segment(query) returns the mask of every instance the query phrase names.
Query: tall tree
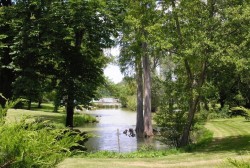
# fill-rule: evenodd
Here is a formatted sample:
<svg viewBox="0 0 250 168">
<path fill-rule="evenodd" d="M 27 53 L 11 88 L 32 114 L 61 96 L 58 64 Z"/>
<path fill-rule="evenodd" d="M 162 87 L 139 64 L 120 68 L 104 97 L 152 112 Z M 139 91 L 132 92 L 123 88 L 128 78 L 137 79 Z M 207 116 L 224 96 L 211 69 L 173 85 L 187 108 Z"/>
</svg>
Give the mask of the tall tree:
<svg viewBox="0 0 250 168">
<path fill-rule="evenodd" d="M 137 90 L 137 105 L 136 109 L 137 113 L 136 124 L 136 132 L 139 137 L 142 137 L 144 132 L 144 127 L 143 104 L 143 87 L 142 70 L 142 63 L 139 59 L 139 61 L 136 61 L 136 74 Z"/>
<path fill-rule="evenodd" d="M 44 17 L 45 11 L 42 10 L 46 8 L 45 7 L 43 1 L 33 1 L 33 2 L 18 0 L 15 6 L 16 16 L 14 19 L 16 24 L 15 25 L 15 33 L 17 34 L 11 49 L 15 52 L 12 55 L 14 63 L 17 69 L 16 73 L 17 77 L 14 83 L 14 93 L 15 97 L 22 97 L 28 99 L 28 109 L 32 108 L 31 107 L 31 102 L 36 100 L 37 102 L 39 97 L 41 97 L 42 91 L 42 86 L 44 82 L 44 78 L 41 73 L 41 65 L 45 60 L 42 54 L 42 36 L 43 30 L 40 28 L 43 26 L 41 21 Z"/>
<path fill-rule="evenodd" d="M 105 64 L 105 60 L 102 49 L 113 45 L 113 40 L 111 40 L 111 35 L 116 36 L 116 30 L 115 21 L 112 14 L 109 15 L 106 10 L 108 7 L 105 1 L 77 1 L 71 0 L 73 1 L 53 3 L 51 14 L 51 20 L 57 20 L 53 26 L 56 30 L 53 31 L 54 41 L 51 41 L 53 48 L 58 53 L 55 53 L 57 61 L 56 71 L 57 70 L 56 77 L 58 81 L 58 87 L 60 98 L 65 100 L 67 113 L 66 122 L 66 126 L 73 127 L 73 120 L 74 108 L 78 102 L 79 103 L 87 105 L 95 95 L 95 91 L 99 85 L 103 82 L 103 68 Z M 60 28 L 60 30 L 56 29 Z"/>
<path fill-rule="evenodd" d="M 136 71 L 137 85 L 137 121 L 136 128 L 137 134 L 148 136 L 152 136 L 153 134 L 152 124 L 151 107 L 151 56 L 154 50 L 154 44 L 153 39 L 155 29 L 154 29 L 157 18 L 157 13 L 155 1 L 149 0 L 144 1 L 126 1 L 126 7 L 127 12 L 125 17 L 125 21 L 122 33 L 122 47 L 121 62 L 126 63 L 127 67 L 134 69 Z M 144 114 L 142 109 L 143 105 L 142 96 L 143 95 L 144 99 Z M 142 94 L 142 86 L 144 94 Z M 143 118 L 143 121 L 140 120 Z"/>
<path fill-rule="evenodd" d="M 209 61 L 215 53 L 216 39 L 217 32 L 215 31 L 219 26 L 219 20 L 216 16 L 215 3 L 213 0 L 204 1 L 196 0 L 192 1 L 182 0 L 167 0 L 162 2 L 161 8 L 166 19 L 164 27 L 166 41 L 171 44 L 168 50 L 169 53 L 173 54 L 176 58 L 175 74 L 176 78 L 175 80 L 182 81 L 184 91 L 182 94 L 187 98 L 188 109 L 187 116 L 187 120 L 183 129 L 183 131 L 179 141 L 178 146 L 184 146 L 188 144 L 190 132 L 194 123 L 194 117 L 197 111 L 197 107 L 200 101 L 202 93 L 202 88 L 206 78 L 206 74 L 209 63 Z M 185 108 L 181 110 L 185 110 Z"/>
<path fill-rule="evenodd" d="M 12 63 L 11 48 L 11 44 L 13 43 L 13 39 L 15 35 L 13 31 L 13 24 L 12 20 L 14 16 L 13 13 L 14 11 L 12 7 L 10 7 L 12 4 L 10 0 L 3 0 L 1 1 L 0 2 L 0 93 L 1 93 L 8 99 L 12 97 L 12 83 L 14 80 L 14 68 Z M 5 104 L 6 100 L 1 97 L 0 98 L 0 103 L 3 107 Z"/>
<path fill-rule="evenodd" d="M 221 105 L 221 108 L 223 108 L 225 104 L 232 106 L 237 105 L 244 105 L 249 108 L 249 78 L 247 77 L 249 73 L 248 69 L 249 67 L 249 54 L 247 45 L 249 44 L 249 25 L 248 27 L 249 19 L 249 2 L 245 1 L 229 0 L 231 1 L 221 1 L 217 3 L 218 12 L 217 16 L 221 18 L 222 25 L 219 30 L 222 33 L 217 36 L 220 40 L 219 46 L 220 50 L 220 57 L 217 57 L 211 61 L 208 75 L 208 79 L 218 90 L 219 99 L 218 100 Z M 239 97 L 243 102 L 241 103 L 238 101 Z"/>
<path fill-rule="evenodd" d="M 97 87 L 103 80 L 103 67 L 106 61 L 102 50 L 107 47 L 111 47 L 114 43 L 111 37 L 116 37 L 117 33 L 116 24 L 120 18 L 115 17 L 120 9 L 116 1 L 111 0 L 107 1 L 100 0 L 96 1 L 92 0 L 76 1 L 78 0 L 62 1 L 58 0 L 48 1 L 31 1 L 17 0 L 13 8 L 14 12 L 7 14 L 12 14 L 10 17 L 11 22 L 8 22 L 1 17 L 0 22 L 0 28 L 10 30 L 6 23 L 13 23 L 14 34 L 1 34 L 0 39 L 1 48 L 5 48 L 7 52 L 1 52 L 1 60 L 6 59 L 5 53 L 11 56 L 11 60 L 3 66 L 1 62 L 0 77 L 6 76 L 7 72 L 2 75 L 2 70 L 8 66 L 14 64 L 18 78 L 15 79 L 14 88 L 16 96 L 23 96 L 31 101 L 34 97 L 39 97 L 48 82 L 53 82 L 56 86 L 58 92 L 59 98 L 65 100 L 67 112 L 66 126 L 73 127 L 73 114 L 76 103 L 88 104 L 94 96 Z M 1 7 L 0 12 L 7 17 L 6 7 Z M 1 5 L 6 6 L 6 1 L 1 1 Z M 9 37 L 12 41 L 5 41 Z M 8 88 L 7 91 L 13 91 Z M 8 85 L 11 86 L 11 81 Z"/>
</svg>

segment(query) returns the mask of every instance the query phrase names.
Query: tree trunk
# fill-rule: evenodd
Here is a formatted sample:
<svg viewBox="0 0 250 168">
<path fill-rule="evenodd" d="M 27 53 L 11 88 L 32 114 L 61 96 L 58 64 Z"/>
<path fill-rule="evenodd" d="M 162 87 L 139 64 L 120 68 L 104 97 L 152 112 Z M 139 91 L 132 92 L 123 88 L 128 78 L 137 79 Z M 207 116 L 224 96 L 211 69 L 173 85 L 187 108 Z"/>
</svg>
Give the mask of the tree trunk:
<svg viewBox="0 0 250 168">
<path fill-rule="evenodd" d="M 185 67 L 187 75 L 187 80 L 188 80 L 187 84 L 187 88 L 189 93 L 189 106 L 188 119 L 187 123 L 184 128 L 180 141 L 180 142 L 178 145 L 178 147 L 183 147 L 189 144 L 189 137 L 190 133 L 194 118 L 195 112 L 197 111 L 197 107 L 199 103 L 200 99 L 200 93 L 199 91 L 203 85 L 205 79 L 207 67 L 207 61 L 206 61 L 202 64 L 202 68 L 201 72 L 197 81 L 197 83 L 195 82 L 194 81 L 193 73 L 192 72 L 188 61 L 186 59 L 185 62 Z M 198 89 L 198 95 L 194 96 L 194 89 L 195 87 L 197 91 Z"/>
<path fill-rule="evenodd" d="M 0 70 L 0 91 L 6 99 L 3 98 L 0 97 L 0 105 L 4 107 L 6 102 L 6 100 L 7 99 L 13 98 L 12 97 L 12 87 L 13 77 L 14 79 L 13 71 L 5 68 Z"/>
<path fill-rule="evenodd" d="M 39 98 L 38 103 L 38 108 L 42 108 L 41 103 L 42 105 L 42 98 Z"/>
<path fill-rule="evenodd" d="M 66 125 L 64 126 L 71 128 L 73 128 L 73 120 L 74 110 L 74 106 L 73 99 L 72 101 L 70 96 L 69 96 L 67 101 L 66 110 L 67 115 L 66 116 Z"/>
<path fill-rule="evenodd" d="M 137 113 L 136 128 L 135 130 L 138 137 L 143 137 L 144 129 L 143 111 L 143 85 L 142 72 L 141 61 L 142 60 L 138 61 L 136 68 L 136 73 L 137 89 Z"/>
<path fill-rule="evenodd" d="M 208 103 L 209 103 L 205 98 L 204 100 L 204 107 L 206 111 L 209 111 L 209 107 Z"/>
<path fill-rule="evenodd" d="M 183 147 L 189 144 L 189 140 L 190 132 L 193 122 L 193 121 L 197 107 L 199 100 L 199 96 L 198 96 L 194 99 L 196 100 L 191 101 L 189 107 L 188 120 L 186 126 L 185 126 L 181 137 L 180 144 L 179 142 L 178 147 Z"/>
<path fill-rule="evenodd" d="M 246 99 L 246 103 L 244 107 L 246 108 L 250 108 L 250 98 L 247 97 Z"/>
<path fill-rule="evenodd" d="M 205 80 L 207 67 L 207 57 L 203 62 L 201 71 L 198 77 L 197 81 L 195 81 L 194 75 L 192 72 L 189 61 L 186 59 L 184 59 L 184 63 L 187 76 L 187 87 L 189 94 L 189 106 L 188 119 L 187 123 L 184 128 L 180 141 L 178 145 L 180 147 L 188 145 L 189 141 L 189 135 L 191 130 L 191 126 L 192 126 L 195 113 L 197 110 L 197 106 L 200 100 L 200 93 L 199 93 L 202 86 Z M 182 34 L 179 20 L 178 15 L 174 12 L 174 17 L 178 36 L 181 49 L 183 46 L 183 38 Z M 214 0 L 208 0 L 208 4 L 210 4 L 210 17 L 213 17 L 214 11 Z M 175 11 L 176 7 L 176 0 L 171 0 L 172 8 L 173 6 L 173 11 Z M 198 90 L 198 95 L 194 96 L 193 92 L 194 90 L 195 88 L 197 92 Z M 209 49 L 203 53 L 207 55 L 205 56 L 208 56 Z M 197 84 L 194 83 L 198 82 L 197 83 Z"/>
<path fill-rule="evenodd" d="M 149 56 L 146 54 L 143 57 L 143 63 L 144 81 L 144 136 L 148 137 L 153 136 L 152 120 L 151 107 L 151 80 L 150 67 L 150 63 Z M 147 44 L 145 43 L 144 42 L 142 47 L 145 52 L 146 53 Z"/>
<path fill-rule="evenodd" d="M 31 102 L 32 104 L 31 98 L 28 102 L 28 106 L 27 109 L 30 110 L 31 110 Z"/>
<path fill-rule="evenodd" d="M 224 91 L 220 91 L 219 94 L 219 100 L 218 100 L 220 104 L 220 109 L 221 111 L 224 107 L 226 102 L 226 93 L 225 95 Z"/>
</svg>

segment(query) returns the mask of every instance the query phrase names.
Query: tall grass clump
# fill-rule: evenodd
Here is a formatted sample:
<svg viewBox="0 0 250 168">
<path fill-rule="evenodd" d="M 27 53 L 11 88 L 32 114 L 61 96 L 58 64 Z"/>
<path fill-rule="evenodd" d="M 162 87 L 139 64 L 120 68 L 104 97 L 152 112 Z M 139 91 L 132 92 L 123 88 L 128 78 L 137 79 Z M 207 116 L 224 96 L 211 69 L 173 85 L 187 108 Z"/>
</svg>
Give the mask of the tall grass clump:
<svg viewBox="0 0 250 168">
<path fill-rule="evenodd" d="M 73 117 L 73 123 L 74 127 L 82 126 L 83 125 L 87 123 L 92 123 L 97 122 L 97 119 L 96 118 L 92 116 L 87 114 L 83 114 L 75 113 Z M 62 123 L 65 123 L 66 121 L 66 116 L 65 114 L 62 118 Z"/>
</svg>

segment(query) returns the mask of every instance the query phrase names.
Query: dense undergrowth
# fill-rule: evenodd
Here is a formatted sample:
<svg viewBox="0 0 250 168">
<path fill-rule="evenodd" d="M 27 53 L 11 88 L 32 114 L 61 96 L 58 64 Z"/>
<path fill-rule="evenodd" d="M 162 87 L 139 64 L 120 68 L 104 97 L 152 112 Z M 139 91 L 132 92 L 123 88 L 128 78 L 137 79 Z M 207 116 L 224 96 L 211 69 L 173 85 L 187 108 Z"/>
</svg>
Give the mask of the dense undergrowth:
<svg viewBox="0 0 250 168">
<path fill-rule="evenodd" d="M 8 101 L 5 108 L 0 107 L 0 143 L 0 168 L 25 167 L 54 167 L 61 161 L 66 157 L 68 157 L 78 150 L 71 150 L 75 147 L 80 146 L 79 142 L 84 141 L 84 137 L 72 131 L 65 128 L 61 128 L 54 124 L 49 121 L 35 120 L 31 120 L 28 118 L 21 118 L 21 120 L 10 123 L 5 123 L 7 111 L 14 103 L 12 102 L 8 103 Z"/>
<path fill-rule="evenodd" d="M 0 135 L 1 133 L 0 142 L 1 140 L 0 149 L 0 167 L 53 167 L 63 159 L 71 154 L 69 148 L 77 144 L 75 143 L 82 138 L 79 136 L 70 136 L 70 133 L 65 134 L 62 138 L 58 139 L 59 136 L 62 135 L 62 130 L 58 129 L 52 129 L 47 126 L 42 127 L 44 128 L 39 127 L 37 123 L 31 123 L 29 124 L 25 123 L 25 119 L 20 122 L 4 125 L 0 127 Z"/>
</svg>

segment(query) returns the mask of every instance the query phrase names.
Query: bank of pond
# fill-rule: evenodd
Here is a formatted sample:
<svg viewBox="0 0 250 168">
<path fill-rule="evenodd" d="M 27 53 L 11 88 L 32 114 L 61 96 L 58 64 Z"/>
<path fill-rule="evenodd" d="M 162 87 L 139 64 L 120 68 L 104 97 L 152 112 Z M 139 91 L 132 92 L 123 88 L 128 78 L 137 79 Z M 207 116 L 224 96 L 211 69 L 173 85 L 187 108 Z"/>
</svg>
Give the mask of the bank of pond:
<svg viewBox="0 0 250 168">
<path fill-rule="evenodd" d="M 226 119 L 216 119 L 208 121 L 204 126 L 208 131 L 203 132 L 201 138 L 195 143 L 187 147 L 178 149 L 172 146 L 167 145 L 160 140 L 158 136 L 151 138 L 138 138 L 130 134 L 131 130 L 135 130 L 136 113 L 120 109 L 101 109 L 90 111 L 78 112 L 75 116 L 75 127 L 73 131 L 66 130 L 63 124 L 66 114 L 49 112 L 37 110 L 10 109 L 4 123 L 0 128 L 1 137 L 0 154 L 0 167 L 28 167 L 34 166 L 39 167 L 52 167 L 58 165 L 58 167 L 80 167 L 93 165 L 98 167 L 95 162 L 87 159 L 95 158 L 97 159 L 119 159 L 142 158 L 138 161 L 133 160 L 134 164 L 147 163 L 147 158 L 156 158 L 155 162 L 163 158 L 175 160 L 175 165 L 178 162 L 186 161 L 186 157 L 192 158 L 194 166 L 201 161 L 198 155 L 202 155 L 202 161 L 211 160 L 211 164 L 206 162 L 206 165 L 212 165 L 221 163 L 225 161 L 230 165 L 247 165 L 250 158 L 248 153 L 250 149 L 250 122 L 241 117 Z M 219 154 L 220 159 L 215 161 L 211 158 Z M 110 163 L 104 161 L 103 166 L 110 167 Z M 125 165 L 123 161 L 119 160 L 112 160 L 109 162 L 121 162 Z M 77 162 L 79 165 L 75 165 L 78 158 L 82 158 L 82 161 Z M 164 160 L 161 164 L 169 165 Z M 62 162 L 62 158 L 69 158 Z M 242 155 L 243 160 L 238 159 Z M 89 165 L 85 161 L 89 161 Z"/>
</svg>

